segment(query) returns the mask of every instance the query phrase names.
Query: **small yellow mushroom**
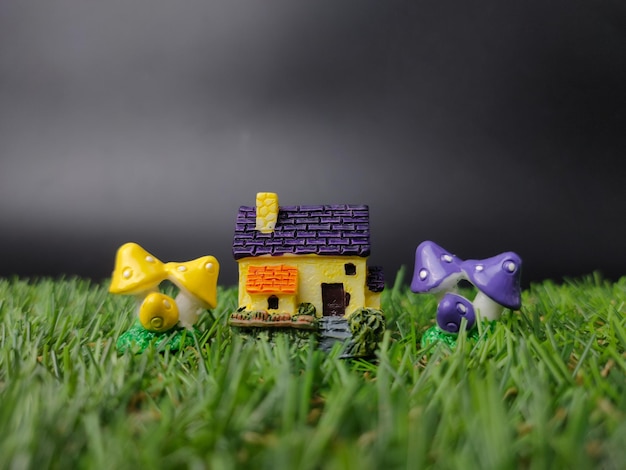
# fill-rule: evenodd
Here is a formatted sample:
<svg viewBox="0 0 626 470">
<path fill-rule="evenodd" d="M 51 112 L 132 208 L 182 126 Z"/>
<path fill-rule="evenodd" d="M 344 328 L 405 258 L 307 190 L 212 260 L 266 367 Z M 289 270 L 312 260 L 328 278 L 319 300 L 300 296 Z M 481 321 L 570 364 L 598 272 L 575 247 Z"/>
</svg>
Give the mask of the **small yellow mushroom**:
<svg viewBox="0 0 626 470">
<path fill-rule="evenodd" d="M 139 318 L 140 322 L 144 328 L 150 331 L 159 332 L 167 331 L 175 326 L 179 320 L 179 311 L 176 302 L 170 297 L 164 294 L 157 292 L 153 292 L 148 295 L 141 304 L 139 310 Z"/>
</svg>

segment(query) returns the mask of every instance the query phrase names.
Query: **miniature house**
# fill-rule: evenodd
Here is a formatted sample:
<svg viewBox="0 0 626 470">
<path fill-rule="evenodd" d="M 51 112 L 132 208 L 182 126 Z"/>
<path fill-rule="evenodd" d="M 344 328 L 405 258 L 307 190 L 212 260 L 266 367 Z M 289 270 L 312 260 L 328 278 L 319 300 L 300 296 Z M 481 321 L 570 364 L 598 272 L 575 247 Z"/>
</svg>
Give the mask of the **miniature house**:
<svg viewBox="0 0 626 470">
<path fill-rule="evenodd" d="M 380 294 L 384 287 L 382 268 L 366 266 L 370 251 L 369 211 L 367 205 L 321 205 L 279 206 L 277 195 L 273 193 L 258 193 L 255 207 L 241 206 L 238 213 L 233 243 L 233 254 L 238 263 L 239 275 L 239 314 L 233 314 L 230 324 L 241 326 L 249 325 L 258 326 L 304 327 L 304 323 L 324 317 L 342 317 L 348 320 L 355 311 L 365 308 L 380 310 Z"/>
</svg>

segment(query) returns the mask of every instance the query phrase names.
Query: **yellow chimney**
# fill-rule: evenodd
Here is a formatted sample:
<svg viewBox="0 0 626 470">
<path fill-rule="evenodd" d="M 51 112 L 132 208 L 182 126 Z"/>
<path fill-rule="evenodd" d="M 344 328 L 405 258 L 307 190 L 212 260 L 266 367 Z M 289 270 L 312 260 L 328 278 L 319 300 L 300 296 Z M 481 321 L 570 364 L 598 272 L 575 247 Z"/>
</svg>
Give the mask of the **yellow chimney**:
<svg viewBox="0 0 626 470">
<path fill-rule="evenodd" d="M 277 193 L 263 192 L 259 192 L 256 196 L 256 225 L 255 229 L 263 233 L 269 233 L 273 232 L 276 225 L 279 209 Z"/>
</svg>

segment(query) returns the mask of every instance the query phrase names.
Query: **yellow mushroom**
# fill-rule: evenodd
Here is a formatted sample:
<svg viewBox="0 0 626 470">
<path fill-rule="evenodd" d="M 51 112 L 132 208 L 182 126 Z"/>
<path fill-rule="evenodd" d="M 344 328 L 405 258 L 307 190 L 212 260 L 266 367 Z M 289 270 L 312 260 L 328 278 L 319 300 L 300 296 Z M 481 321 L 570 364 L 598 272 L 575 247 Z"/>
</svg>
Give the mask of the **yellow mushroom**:
<svg viewBox="0 0 626 470">
<path fill-rule="evenodd" d="M 144 299 L 139 308 L 139 318 L 140 322 L 145 329 L 156 332 L 165 332 L 177 325 L 179 319 L 179 312 L 176 302 L 170 297 L 159 292 L 152 292 Z"/>
<path fill-rule="evenodd" d="M 136 243 L 127 243 L 118 248 L 109 293 L 136 295 L 139 303 L 137 312 L 142 326 L 151 331 L 167 331 L 178 324 L 182 327 L 191 328 L 197 321 L 202 310 L 215 307 L 217 303 L 217 280 L 219 272 L 219 263 L 214 256 L 206 256 L 183 263 L 163 263 Z M 158 285 L 166 279 L 172 281 L 180 290 L 175 300 L 168 296 L 158 292 Z"/>
<path fill-rule="evenodd" d="M 215 308 L 217 301 L 217 281 L 219 273 L 219 264 L 216 258 L 212 256 L 205 256 L 194 260 L 183 263 L 168 263 L 164 266 L 168 273 L 168 279 L 176 285 L 180 290 L 176 298 L 179 311 L 179 326 L 189 328 L 196 323 L 199 315 L 203 309 Z"/>
<path fill-rule="evenodd" d="M 115 265 L 109 290 L 109 292 L 116 294 L 123 294 L 140 295 L 155 290 L 161 282 L 165 279 L 166 275 L 164 264 L 137 244 L 131 242 L 123 245 L 117 250 Z"/>
</svg>

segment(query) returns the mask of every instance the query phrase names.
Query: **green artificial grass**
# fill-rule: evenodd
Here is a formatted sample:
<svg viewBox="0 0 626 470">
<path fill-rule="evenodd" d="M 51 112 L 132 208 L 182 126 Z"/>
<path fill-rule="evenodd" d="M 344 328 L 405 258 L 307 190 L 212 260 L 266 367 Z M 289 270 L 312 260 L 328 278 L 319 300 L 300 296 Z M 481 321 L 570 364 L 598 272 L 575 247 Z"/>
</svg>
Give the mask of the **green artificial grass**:
<svg viewBox="0 0 626 470">
<path fill-rule="evenodd" d="M 470 341 L 462 332 L 453 351 L 441 343 L 423 348 L 419 344 L 422 333 L 432 326 L 437 302 L 430 296 L 416 296 L 408 290 L 401 271 L 395 285 L 382 293 L 387 329 L 375 361 L 341 360 L 339 347 L 326 354 L 308 344 L 298 347 L 279 337 L 274 344 L 231 337 L 226 317 L 237 308 L 237 289 L 219 289 L 219 307 L 203 316 L 193 345 L 173 354 L 168 348 L 150 347 L 142 354 L 117 354 L 115 340 L 134 323 L 132 298 L 109 295 L 105 286 L 78 279 L 29 281 L 17 279 L 0 280 L 0 468 L 174 468 L 335 469 L 426 468 L 624 468 L 626 461 L 626 277 L 613 284 L 594 276 L 566 282 L 534 284 L 524 294 L 520 313 L 507 312 L 493 328 L 483 328 L 478 341 Z"/>
</svg>

